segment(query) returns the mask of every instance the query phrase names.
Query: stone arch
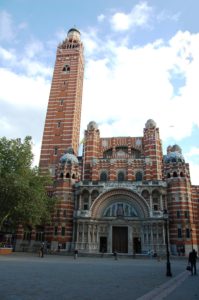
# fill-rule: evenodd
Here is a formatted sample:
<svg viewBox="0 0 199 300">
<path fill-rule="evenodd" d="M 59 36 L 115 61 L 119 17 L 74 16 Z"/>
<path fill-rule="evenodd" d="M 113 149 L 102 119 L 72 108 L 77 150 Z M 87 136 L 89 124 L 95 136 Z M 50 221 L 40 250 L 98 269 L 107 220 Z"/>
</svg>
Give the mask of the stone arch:
<svg viewBox="0 0 199 300">
<path fill-rule="evenodd" d="M 92 205 L 91 208 L 91 217 L 94 218 L 101 218 L 103 215 L 103 213 L 106 209 L 110 205 L 115 202 L 124 202 L 126 203 L 134 206 L 138 214 L 138 217 L 142 218 L 146 218 L 149 217 L 149 207 L 147 203 L 144 198 L 143 198 L 135 192 L 131 190 L 123 188 L 118 188 L 120 189 L 114 189 L 107 191 L 102 194 L 98 195 L 97 201 L 95 200 Z"/>
<path fill-rule="evenodd" d="M 148 205 L 150 202 L 150 192 L 146 189 L 144 189 L 141 194 L 143 198 L 147 201 Z"/>
<path fill-rule="evenodd" d="M 93 191 L 92 189 L 91 196 L 91 200 L 92 202 L 98 197 L 99 193 L 100 192 L 96 189 L 94 189 Z"/>
</svg>

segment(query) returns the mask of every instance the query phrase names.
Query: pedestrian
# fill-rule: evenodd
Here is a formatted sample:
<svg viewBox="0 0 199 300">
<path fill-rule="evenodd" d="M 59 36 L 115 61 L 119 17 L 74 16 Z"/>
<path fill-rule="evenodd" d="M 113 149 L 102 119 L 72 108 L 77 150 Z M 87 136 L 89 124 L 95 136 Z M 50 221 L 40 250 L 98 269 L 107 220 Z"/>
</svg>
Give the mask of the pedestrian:
<svg viewBox="0 0 199 300">
<path fill-rule="evenodd" d="M 190 263 L 191 267 L 191 275 L 193 275 L 193 271 L 195 276 L 197 274 L 196 269 L 197 251 L 196 253 L 195 249 L 194 249 L 189 253 L 189 257 L 188 262 Z"/>
<path fill-rule="evenodd" d="M 78 250 L 76 248 L 74 251 L 74 259 L 77 259 L 78 254 Z"/>
<path fill-rule="evenodd" d="M 118 258 L 116 250 L 114 250 L 113 256 L 114 254 L 114 259 L 117 260 Z"/>
<path fill-rule="evenodd" d="M 40 257 L 43 258 L 44 256 L 44 243 L 42 243 L 40 249 Z"/>
</svg>

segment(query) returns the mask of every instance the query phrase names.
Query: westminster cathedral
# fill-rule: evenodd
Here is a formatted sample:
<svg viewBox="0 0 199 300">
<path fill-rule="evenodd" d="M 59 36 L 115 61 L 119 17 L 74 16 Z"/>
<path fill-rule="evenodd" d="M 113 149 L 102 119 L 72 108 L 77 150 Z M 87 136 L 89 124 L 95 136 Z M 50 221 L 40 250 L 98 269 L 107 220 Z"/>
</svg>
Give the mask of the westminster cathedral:
<svg viewBox="0 0 199 300">
<path fill-rule="evenodd" d="M 31 233 L 31 240 L 26 241 L 26 233 L 22 227 L 18 233 L 17 242 L 19 250 L 21 244 L 27 243 L 29 250 L 42 241 L 46 242 L 50 249 L 70 253 L 76 249 L 81 253 L 87 253 L 94 254 L 115 252 L 128 255 L 144 254 L 152 251 L 161 255 L 165 254 L 167 241 L 171 255 L 187 255 L 192 248 L 199 250 L 199 186 L 191 185 L 189 165 L 184 159 L 182 149 L 177 145 L 171 145 L 167 147 L 167 153 L 163 153 L 160 132 L 155 120 L 149 119 L 143 126 L 143 136 L 131 137 L 103 137 L 100 133 L 100 126 L 92 119 L 84 129 L 83 148 L 82 156 L 78 156 L 83 86 L 84 76 L 84 48 L 79 30 L 72 28 L 68 31 L 65 40 L 58 45 L 42 141 L 40 160 L 40 169 L 42 173 L 50 172 L 54 185 L 48 188 L 48 196 L 56 196 L 57 200 L 51 223 L 47 225 L 38 225 Z"/>
</svg>

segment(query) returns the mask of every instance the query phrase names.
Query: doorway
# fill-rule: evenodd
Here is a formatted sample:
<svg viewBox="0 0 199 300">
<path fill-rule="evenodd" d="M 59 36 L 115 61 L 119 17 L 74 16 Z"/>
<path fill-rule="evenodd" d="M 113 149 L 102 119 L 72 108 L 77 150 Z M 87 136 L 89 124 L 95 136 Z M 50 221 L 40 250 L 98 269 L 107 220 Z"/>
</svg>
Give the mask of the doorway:
<svg viewBox="0 0 199 300">
<path fill-rule="evenodd" d="M 134 237 L 133 240 L 133 247 L 134 253 L 141 253 L 141 239 L 137 237 Z"/>
<path fill-rule="evenodd" d="M 123 227 L 115 226 L 112 229 L 112 252 L 116 251 L 118 253 L 128 253 L 128 227 L 124 226 Z"/>
<path fill-rule="evenodd" d="M 107 237 L 100 237 L 100 252 L 102 253 L 106 253 L 107 251 Z"/>
</svg>

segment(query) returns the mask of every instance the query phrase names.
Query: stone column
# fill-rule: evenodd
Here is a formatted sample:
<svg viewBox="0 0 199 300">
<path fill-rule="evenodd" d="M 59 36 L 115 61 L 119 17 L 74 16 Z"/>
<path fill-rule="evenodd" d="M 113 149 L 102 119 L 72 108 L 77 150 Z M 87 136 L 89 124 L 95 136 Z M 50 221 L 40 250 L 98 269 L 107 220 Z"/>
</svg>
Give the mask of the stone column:
<svg viewBox="0 0 199 300">
<path fill-rule="evenodd" d="M 133 233 L 132 226 L 128 226 L 128 254 L 133 254 L 134 250 L 133 252 Z"/>
<path fill-rule="evenodd" d="M 150 215 L 152 218 L 153 214 L 153 206 L 152 195 L 150 192 L 149 196 L 150 210 Z"/>
<path fill-rule="evenodd" d="M 108 232 L 108 236 L 107 247 L 107 251 L 108 253 L 112 253 L 112 225 L 109 225 Z"/>
<path fill-rule="evenodd" d="M 160 194 L 160 210 L 163 211 L 163 203 L 162 194 Z"/>
</svg>

